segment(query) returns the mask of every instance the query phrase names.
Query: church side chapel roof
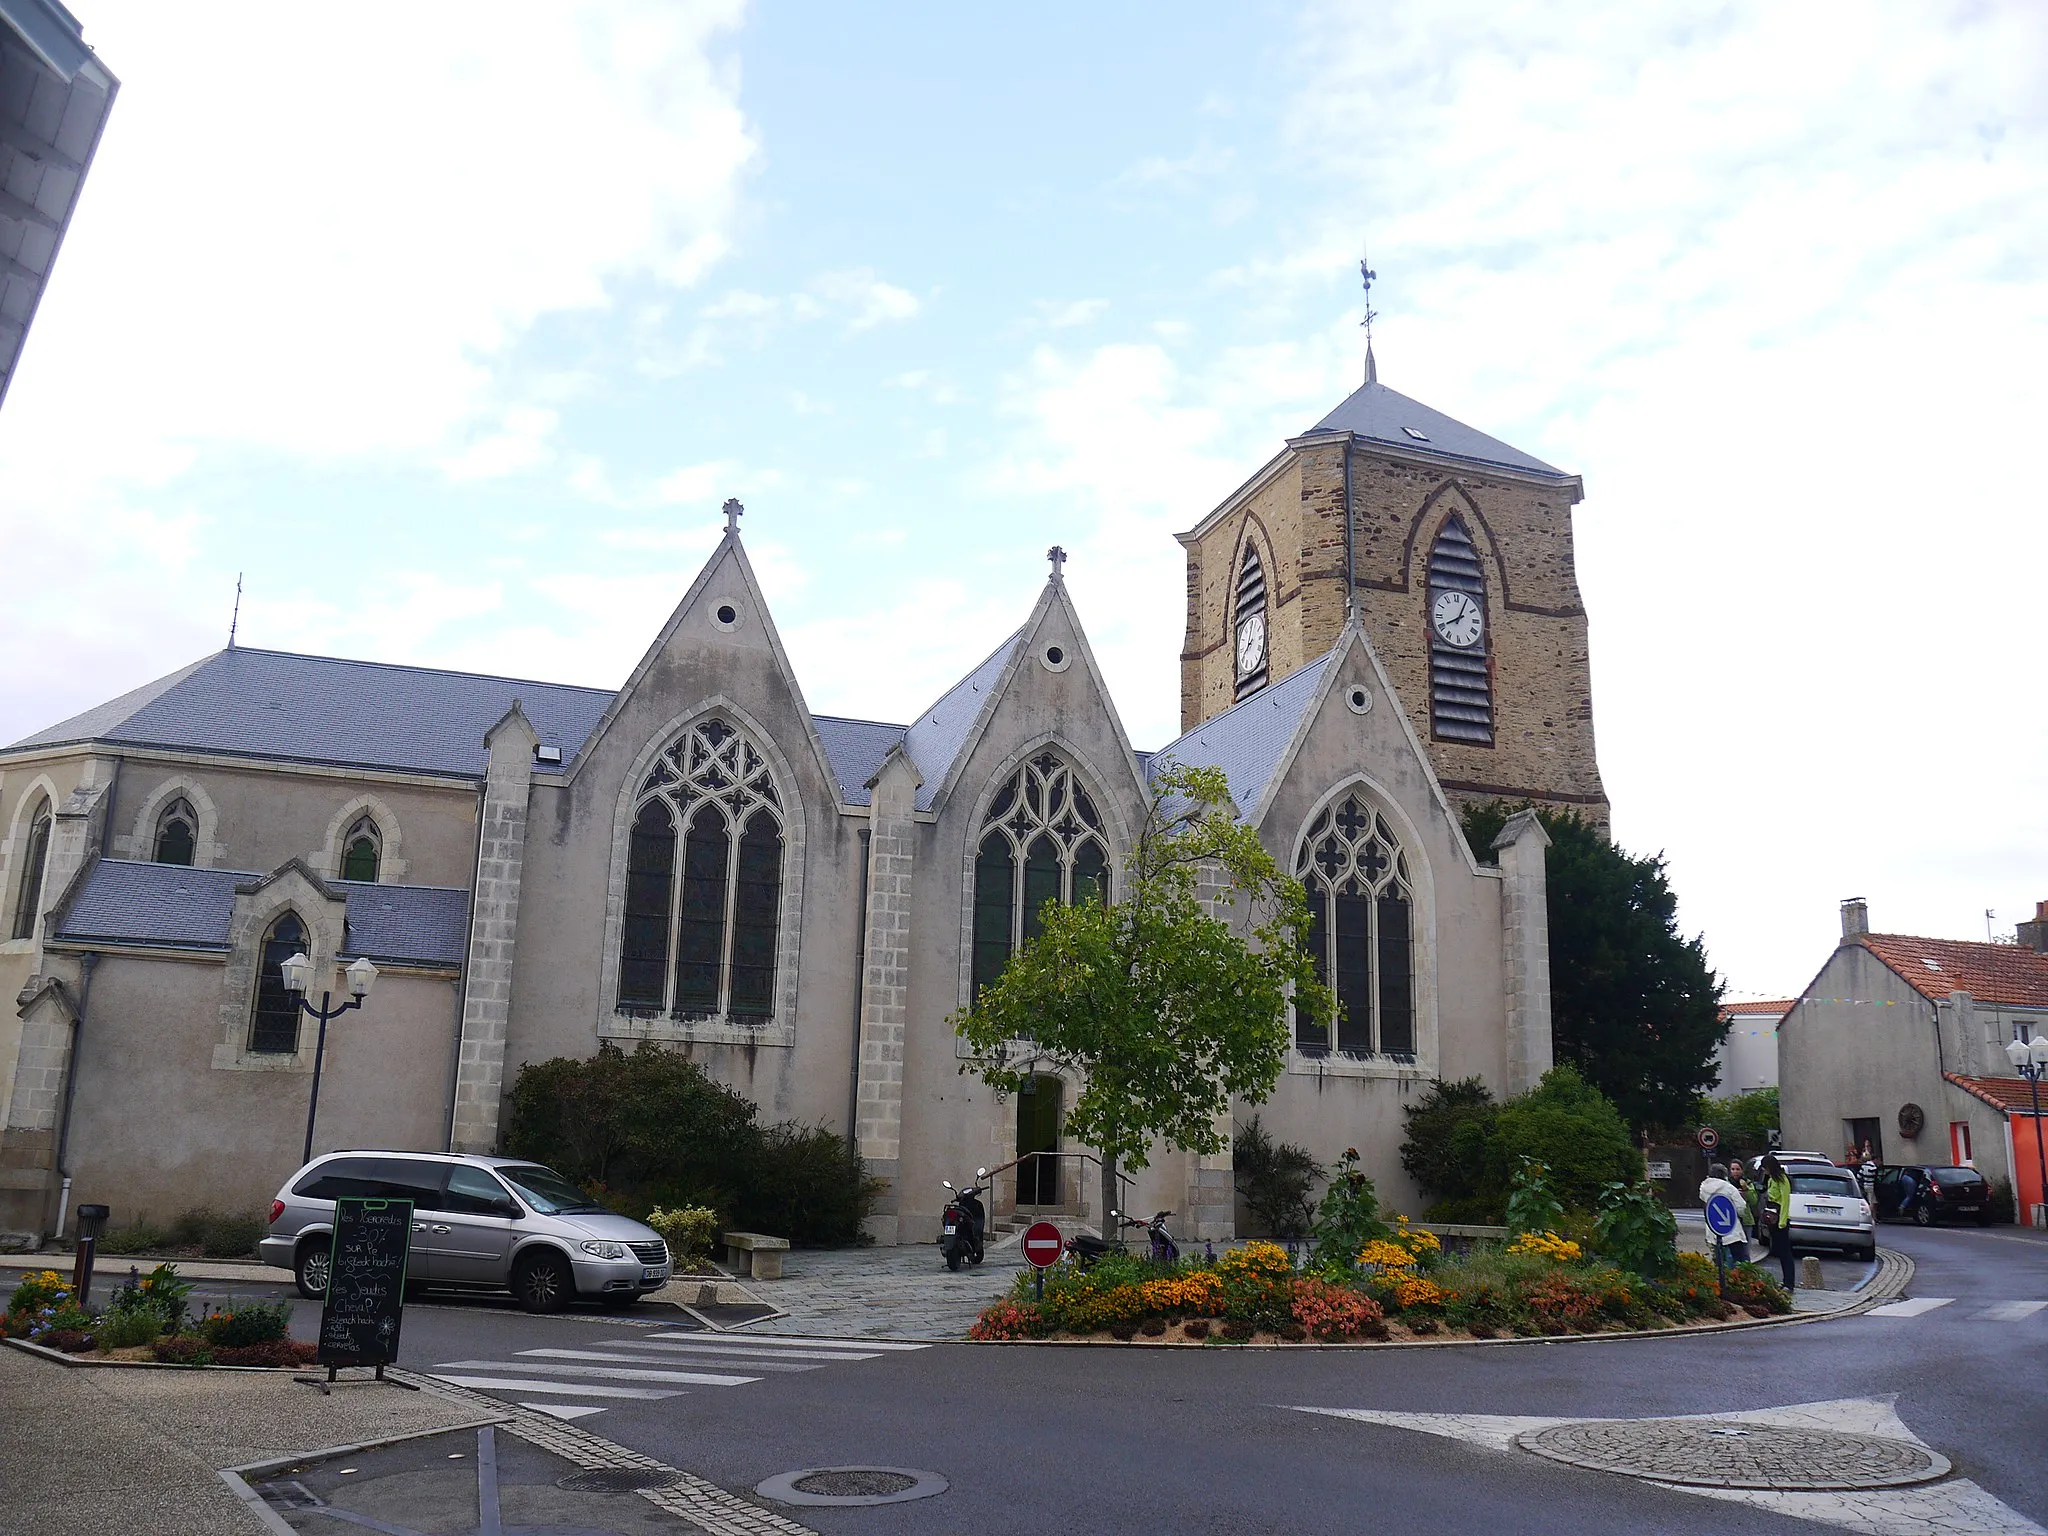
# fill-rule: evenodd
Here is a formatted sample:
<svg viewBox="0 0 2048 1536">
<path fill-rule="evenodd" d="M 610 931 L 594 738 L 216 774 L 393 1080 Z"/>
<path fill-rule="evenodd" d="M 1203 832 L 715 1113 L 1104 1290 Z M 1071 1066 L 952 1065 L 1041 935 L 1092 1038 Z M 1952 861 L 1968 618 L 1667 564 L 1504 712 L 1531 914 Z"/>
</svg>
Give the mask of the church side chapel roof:
<svg viewBox="0 0 2048 1536">
<path fill-rule="evenodd" d="M 1250 817 L 1257 810 L 1272 776 L 1316 694 L 1323 675 L 1334 656 L 1333 650 L 1235 705 L 1146 759 L 1147 776 L 1169 760 L 1185 766 L 1219 767 L 1225 772 L 1232 798 L 1241 816 Z"/>
<path fill-rule="evenodd" d="M 1383 385 L 1374 376 L 1309 429 L 1311 433 L 1346 431 L 1365 439 L 1410 452 L 1507 469 L 1566 481 L 1575 477 Z"/>
<path fill-rule="evenodd" d="M 908 728 L 903 738 L 906 752 L 923 777 L 915 801 L 917 810 L 930 810 L 954 762 L 965 745 L 974 724 L 1023 634 L 1022 628 L 1003 641 L 990 656 L 925 711 Z M 868 798 L 863 789 L 862 804 Z"/>
<path fill-rule="evenodd" d="M 53 938 L 65 944 L 157 947 L 226 951 L 236 888 L 264 879 L 261 873 L 103 859 L 96 863 L 62 915 Z M 349 940 L 346 956 L 367 955 L 373 962 L 459 968 L 465 956 L 468 924 L 468 892 L 461 889 L 335 881 L 328 884 L 345 898 Z"/>
<path fill-rule="evenodd" d="M 890 749 L 906 738 L 906 726 L 841 717 L 814 715 L 813 719 L 830 766 L 836 779 L 843 804 L 866 805 L 872 800 L 868 784 L 879 770 Z"/>
<path fill-rule="evenodd" d="M 560 747 L 565 759 L 573 757 L 614 696 L 613 691 L 246 648 L 230 648 L 97 708 L 15 742 L 8 753 L 90 742 L 474 778 L 485 773 L 484 737 L 517 699 L 545 745 Z"/>
</svg>

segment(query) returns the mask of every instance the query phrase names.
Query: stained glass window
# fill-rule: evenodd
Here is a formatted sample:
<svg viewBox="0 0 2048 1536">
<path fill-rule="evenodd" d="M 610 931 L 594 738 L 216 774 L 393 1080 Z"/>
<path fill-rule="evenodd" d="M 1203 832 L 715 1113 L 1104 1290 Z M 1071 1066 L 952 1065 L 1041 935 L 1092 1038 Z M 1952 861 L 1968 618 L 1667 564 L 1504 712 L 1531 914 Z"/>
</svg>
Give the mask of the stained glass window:
<svg viewBox="0 0 2048 1536">
<path fill-rule="evenodd" d="M 284 985 L 282 962 L 305 949 L 305 930 L 300 918 L 288 911 L 275 921 L 264 940 L 249 1046 L 251 1053 L 292 1054 L 298 1047 L 300 1009 L 298 997 Z"/>
<path fill-rule="evenodd" d="M 974 866 L 972 984 L 976 992 L 996 979 L 1016 948 L 1039 934 L 1044 904 L 1108 899 L 1110 882 L 1101 816 L 1094 802 L 1062 758 L 1048 751 L 1032 759 L 999 789 L 984 817 L 983 834 Z"/>
<path fill-rule="evenodd" d="M 381 834 L 374 820 L 366 814 L 355 821 L 344 836 L 340 875 L 343 880 L 373 883 L 378 880 L 381 861 Z"/>
<path fill-rule="evenodd" d="M 16 940 L 33 938 L 40 911 L 43 884 L 53 820 L 49 803 L 46 799 L 32 816 L 22 856 L 21 871 L 12 934 Z"/>
<path fill-rule="evenodd" d="M 153 861 L 160 864 L 184 866 L 191 866 L 195 858 L 197 817 L 189 802 L 181 796 L 164 809 L 157 822 Z"/>
<path fill-rule="evenodd" d="M 1339 1005 L 1335 1048 L 1342 1055 L 1413 1060 L 1415 1048 L 1411 886 L 1404 851 L 1387 822 L 1355 794 L 1317 816 L 1305 839 L 1296 869 L 1307 890 L 1311 914 L 1310 949 L 1317 976 L 1334 990 Z M 1333 1047 L 1328 1028 L 1296 1009 L 1296 1049 L 1306 1055 L 1327 1055 Z"/>
</svg>

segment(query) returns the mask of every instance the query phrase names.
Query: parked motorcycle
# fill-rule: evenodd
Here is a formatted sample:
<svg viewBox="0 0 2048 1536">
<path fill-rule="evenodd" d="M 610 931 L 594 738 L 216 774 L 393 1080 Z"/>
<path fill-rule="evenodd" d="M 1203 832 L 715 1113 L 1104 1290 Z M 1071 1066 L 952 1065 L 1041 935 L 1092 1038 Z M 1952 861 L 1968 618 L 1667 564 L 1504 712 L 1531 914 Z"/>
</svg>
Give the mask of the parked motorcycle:
<svg viewBox="0 0 2048 1536">
<path fill-rule="evenodd" d="M 1112 1210 L 1111 1215 L 1119 1230 L 1126 1228 L 1142 1229 L 1148 1234 L 1149 1256 L 1155 1261 L 1170 1262 L 1179 1258 L 1179 1248 L 1165 1225 L 1171 1211 L 1160 1211 L 1148 1222 Z M 1119 1247 L 1104 1238 L 1085 1233 L 1077 1233 L 1066 1243 L 1066 1253 L 1082 1268 L 1091 1267 L 1099 1258 Z"/>
<path fill-rule="evenodd" d="M 950 1194 L 942 1216 L 942 1230 L 939 1243 L 949 1271 L 957 1272 L 965 1262 L 977 1265 L 983 1262 L 987 1215 L 980 1197 L 988 1187 L 979 1181 L 986 1179 L 988 1170 L 984 1167 L 976 1170 L 976 1183 L 956 1192 L 950 1180 L 941 1182 Z"/>
</svg>

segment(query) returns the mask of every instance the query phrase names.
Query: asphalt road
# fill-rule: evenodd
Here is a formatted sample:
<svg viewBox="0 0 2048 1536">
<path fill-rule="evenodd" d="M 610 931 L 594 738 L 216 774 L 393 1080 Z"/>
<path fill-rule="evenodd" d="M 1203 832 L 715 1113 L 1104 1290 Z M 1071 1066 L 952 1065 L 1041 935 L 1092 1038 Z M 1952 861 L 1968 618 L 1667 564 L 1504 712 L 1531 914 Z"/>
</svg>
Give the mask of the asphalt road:
<svg viewBox="0 0 2048 1536">
<path fill-rule="evenodd" d="M 938 1498 L 881 1507 L 791 1511 L 820 1532 L 1043 1532 L 1060 1529 L 1237 1533 L 1408 1529 L 1606 1532 L 1813 1532 L 1807 1521 L 1381 1425 L 1300 1413 L 1294 1406 L 1466 1414 L 1619 1417 L 1754 1410 L 1836 1398 L 1893 1398 L 1908 1427 L 2012 1509 L 2048 1527 L 2048 1309 L 2022 1305 L 2048 1301 L 2048 1239 L 2014 1230 L 1888 1228 L 1883 1240 L 1917 1261 L 1907 1313 L 1692 1337 L 1381 1351 L 1136 1350 L 945 1345 L 889 1351 L 683 1332 L 671 1317 L 527 1316 L 504 1304 L 460 1301 L 407 1308 L 403 1355 L 414 1371 L 527 1385 L 484 1389 L 505 1400 L 550 1403 L 589 1430 L 738 1491 L 797 1468 L 862 1463 L 936 1471 L 953 1485 Z M 317 1314 L 304 1303 L 295 1332 L 310 1337 Z"/>
</svg>

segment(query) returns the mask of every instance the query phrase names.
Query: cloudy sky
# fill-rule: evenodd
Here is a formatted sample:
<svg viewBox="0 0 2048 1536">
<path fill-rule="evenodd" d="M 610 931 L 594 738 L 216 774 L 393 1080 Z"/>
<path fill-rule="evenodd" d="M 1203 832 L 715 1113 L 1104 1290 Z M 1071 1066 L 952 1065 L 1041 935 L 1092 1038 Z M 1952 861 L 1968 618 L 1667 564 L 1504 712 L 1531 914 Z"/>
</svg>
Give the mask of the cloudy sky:
<svg viewBox="0 0 2048 1536">
<path fill-rule="evenodd" d="M 970 8 L 665 3 L 166 7 L 148 0 L 77 0 L 89 39 L 125 84 L 0 424 L 0 740 L 10 740 L 219 647 L 241 572 L 244 643 L 615 686 L 712 546 L 724 496 L 747 501 L 746 533 L 813 708 L 905 720 L 1026 612 L 1055 539 L 1136 743 L 1174 736 L 1183 575 L 1172 538 L 1355 385 L 1360 369 L 1356 259 L 1370 237 L 1385 382 L 1586 478 L 1576 536 L 1592 626 L 1598 743 L 1622 843 L 1667 854 L 1683 912 L 1739 997 L 1797 991 L 1831 948 L 1839 897 L 1867 895 L 1877 928 L 1979 938 L 2048 896 L 2041 425 L 2048 402 L 2048 12 L 2033 4 L 1197 6 Z"/>
</svg>

